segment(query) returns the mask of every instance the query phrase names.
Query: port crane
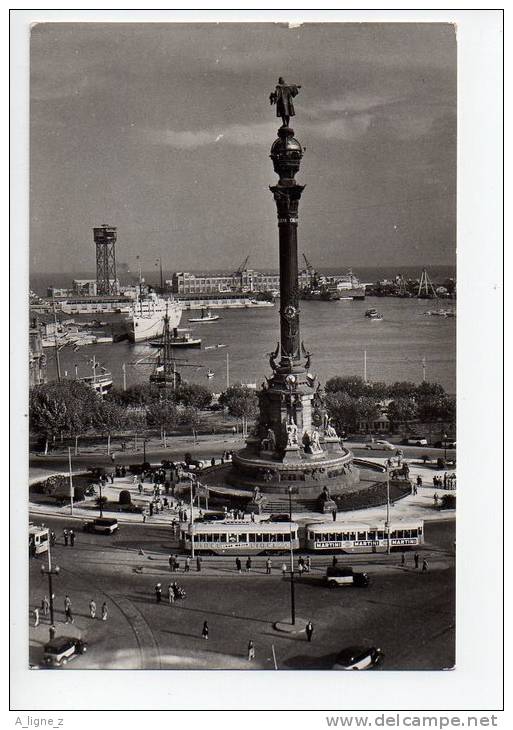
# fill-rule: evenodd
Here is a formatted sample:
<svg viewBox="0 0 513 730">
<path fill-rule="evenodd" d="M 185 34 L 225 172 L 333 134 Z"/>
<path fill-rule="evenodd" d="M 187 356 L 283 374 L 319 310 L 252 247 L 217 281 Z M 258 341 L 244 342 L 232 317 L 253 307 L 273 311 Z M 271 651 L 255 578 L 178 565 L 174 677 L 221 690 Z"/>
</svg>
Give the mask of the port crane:
<svg viewBox="0 0 513 730">
<path fill-rule="evenodd" d="M 302 255 L 305 262 L 306 268 L 309 273 L 311 277 L 311 284 L 314 288 L 318 286 L 318 274 L 316 270 L 315 270 L 313 266 L 307 258 L 303 251 Z"/>
<path fill-rule="evenodd" d="M 417 294 L 417 298 L 432 299 L 436 299 L 438 298 L 433 284 L 427 272 L 426 267 L 422 271 L 421 277 L 419 282 L 419 286 Z"/>
</svg>

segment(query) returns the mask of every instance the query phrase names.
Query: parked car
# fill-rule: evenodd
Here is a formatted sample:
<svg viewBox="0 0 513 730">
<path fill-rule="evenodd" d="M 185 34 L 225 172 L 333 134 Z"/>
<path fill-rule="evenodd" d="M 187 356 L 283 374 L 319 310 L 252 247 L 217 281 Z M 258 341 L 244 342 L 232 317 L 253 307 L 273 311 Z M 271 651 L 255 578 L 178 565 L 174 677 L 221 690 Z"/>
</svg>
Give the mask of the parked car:
<svg viewBox="0 0 513 730">
<path fill-rule="evenodd" d="M 437 448 L 456 449 L 456 441 L 454 440 L 445 440 L 443 441 L 438 441 L 433 445 Z"/>
<path fill-rule="evenodd" d="M 428 442 L 426 438 L 418 435 L 411 435 L 413 436 L 409 436 L 406 440 L 406 445 L 421 446 L 427 446 Z"/>
<path fill-rule="evenodd" d="M 44 646 L 43 665 L 49 667 L 57 667 L 66 665 L 71 660 L 87 651 L 87 643 L 79 638 L 62 636 L 53 639 Z"/>
<path fill-rule="evenodd" d="M 109 518 L 97 518 L 93 520 L 88 521 L 83 524 L 83 530 L 87 532 L 105 534 L 111 534 L 116 531 L 119 527 L 117 519 Z"/>
<path fill-rule="evenodd" d="M 362 573 L 354 572 L 352 567 L 348 566 L 328 566 L 325 577 L 325 581 L 330 588 L 335 588 L 344 585 L 349 585 L 357 587 L 368 587 L 369 583 L 369 578 L 367 573 L 363 572 Z"/>
<path fill-rule="evenodd" d="M 385 440 L 373 440 L 365 444 L 366 449 L 371 450 L 382 450 L 393 451 L 396 447 L 389 442 Z"/>
<path fill-rule="evenodd" d="M 262 521 L 269 522 L 279 523 L 284 522 L 290 522 L 290 516 L 287 514 L 284 513 L 280 514 L 271 514 L 267 519 Z"/>
<path fill-rule="evenodd" d="M 380 648 L 373 647 L 351 646 L 341 651 L 337 657 L 336 661 L 332 668 L 334 670 L 364 670 L 371 669 L 379 664 L 383 660 L 384 655 Z"/>
</svg>

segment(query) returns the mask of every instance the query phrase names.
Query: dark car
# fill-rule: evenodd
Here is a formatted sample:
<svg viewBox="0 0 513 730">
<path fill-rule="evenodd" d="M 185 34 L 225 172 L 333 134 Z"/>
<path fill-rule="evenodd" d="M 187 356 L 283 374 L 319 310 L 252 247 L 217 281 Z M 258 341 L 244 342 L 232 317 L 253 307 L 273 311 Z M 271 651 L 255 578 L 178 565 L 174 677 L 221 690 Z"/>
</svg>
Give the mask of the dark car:
<svg viewBox="0 0 513 730">
<path fill-rule="evenodd" d="M 221 521 L 225 519 L 224 513 L 211 513 L 194 519 L 194 522 L 205 523 L 216 521 Z"/>
<path fill-rule="evenodd" d="M 98 518 L 84 523 L 83 528 L 84 531 L 87 532 L 105 534 L 111 534 L 117 530 L 119 526 L 117 519 L 109 518 Z"/>
<path fill-rule="evenodd" d="M 368 574 L 364 572 L 360 573 L 354 571 L 352 567 L 348 566 L 328 566 L 326 573 L 325 580 L 327 584 L 330 588 L 333 588 L 344 585 L 351 585 L 357 587 L 368 587 L 369 583 L 369 579 Z"/>
<path fill-rule="evenodd" d="M 43 665 L 49 667 L 54 667 L 63 666 L 73 659 L 87 651 L 87 643 L 79 638 L 62 636 L 53 639 L 44 646 Z"/>
<path fill-rule="evenodd" d="M 351 646 L 341 651 L 338 656 L 332 668 L 334 670 L 364 670 L 371 669 L 379 664 L 383 660 L 384 655 L 380 648 L 373 647 Z"/>
<path fill-rule="evenodd" d="M 263 521 L 268 522 L 279 523 L 286 522 L 290 522 L 290 515 L 283 513 L 281 514 L 272 514 L 265 520 Z"/>
<path fill-rule="evenodd" d="M 448 440 L 438 441 L 433 445 L 437 448 L 455 449 L 456 447 L 456 441 L 451 439 L 446 439 Z"/>
</svg>

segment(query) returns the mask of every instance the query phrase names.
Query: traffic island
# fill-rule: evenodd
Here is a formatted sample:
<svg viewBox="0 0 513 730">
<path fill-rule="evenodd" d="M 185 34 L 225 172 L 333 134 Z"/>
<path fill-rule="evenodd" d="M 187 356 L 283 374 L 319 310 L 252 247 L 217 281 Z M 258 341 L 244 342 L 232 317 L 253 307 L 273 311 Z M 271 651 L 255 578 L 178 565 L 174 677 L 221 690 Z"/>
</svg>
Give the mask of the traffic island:
<svg viewBox="0 0 513 730">
<path fill-rule="evenodd" d="M 304 633 L 308 622 L 306 619 L 296 617 L 294 625 L 288 620 L 284 619 L 281 621 L 275 622 L 273 625 L 274 630 L 281 632 L 281 633 L 294 634 Z"/>
</svg>

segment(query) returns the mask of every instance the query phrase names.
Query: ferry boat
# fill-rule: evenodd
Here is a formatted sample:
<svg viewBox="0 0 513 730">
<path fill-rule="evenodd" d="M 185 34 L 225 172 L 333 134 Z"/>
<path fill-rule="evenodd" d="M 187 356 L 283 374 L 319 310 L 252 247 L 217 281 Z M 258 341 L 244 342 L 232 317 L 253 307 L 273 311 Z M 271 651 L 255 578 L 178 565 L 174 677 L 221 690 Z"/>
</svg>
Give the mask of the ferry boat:
<svg viewBox="0 0 513 730">
<path fill-rule="evenodd" d="M 177 347 L 200 347 L 202 340 L 198 337 L 194 337 L 189 330 L 178 330 L 175 327 L 172 334 L 169 338 L 169 346 L 174 348 Z M 153 347 L 163 347 L 163 339 L 161 336 L 160 338 L 151 340 L 149 344 Z"/>
<path fill-rule="evenodd" d="M 182 314 L 182 305 L 173 298 L 165 299 L 153 292 L 138 296 L 133 305 L 129 316 L 126 320 L 128 338 L 134 342 L 142 341 L 162 336 L 164 327 L 164 318 L 167 312 L 170 330 L 178 327 Z"/>
<path fill-rule="evenodd" d="M 207 308 L 202 308 L 201 313 L 201 317 L 189 318 L 189 322 L 198 323 L 207 323 L 216 321 L 220 319 L 219 315 L 213 315 Z"/>
</svg>

